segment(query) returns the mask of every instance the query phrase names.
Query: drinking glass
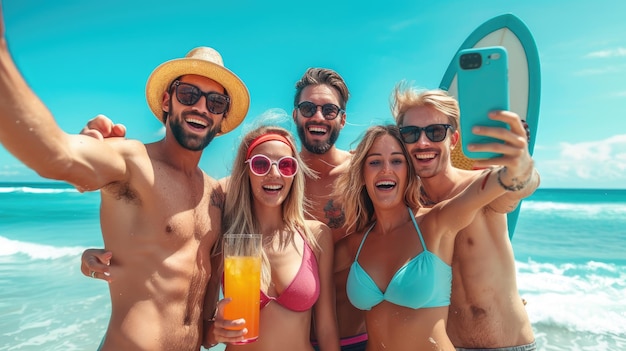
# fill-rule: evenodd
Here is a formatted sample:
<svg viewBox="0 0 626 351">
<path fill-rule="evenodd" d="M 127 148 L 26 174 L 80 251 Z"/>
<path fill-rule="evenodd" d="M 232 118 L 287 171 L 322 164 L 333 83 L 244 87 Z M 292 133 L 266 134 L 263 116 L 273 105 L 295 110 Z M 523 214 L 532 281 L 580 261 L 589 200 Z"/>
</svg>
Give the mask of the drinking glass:
<svg viewBox="0 0 626 351">
<path fill-rule="evenodd" d="M 224 318 L 231 320 L 243 318 L 247 329 L 247 333 L 244 340 L 232 344 L 244 344 L 252 342 L 258 339 L 259 333 L 260 295 L 261 262 L 262 238 L 261 234 L 225 234 L 223 238 L 224 278 L 224 298 L 231 298 L 231 302 L 226 305 L 224 311 Z"/>
</svg>

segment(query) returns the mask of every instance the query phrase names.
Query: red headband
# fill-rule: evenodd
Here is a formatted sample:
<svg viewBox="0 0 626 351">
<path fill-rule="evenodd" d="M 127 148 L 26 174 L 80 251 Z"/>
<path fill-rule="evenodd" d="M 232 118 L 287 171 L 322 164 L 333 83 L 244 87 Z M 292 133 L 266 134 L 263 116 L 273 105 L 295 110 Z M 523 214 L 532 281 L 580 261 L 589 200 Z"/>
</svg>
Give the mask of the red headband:
<svg viewBox="0 0 626 351">
<path fill-rule="evenodd" d="M 273 133 L 268 133 L 260 136 L 254 139 L 250 144 L 247 151 L 246 155 L 246 159 L 249 159 L 252 152 L 254 148 L 261 144 L 265 142 L 272 141 L 279 141 L 287 145 L 294 151 L 292 145 L 287 138 L 279 134 Z"/>
</svg>

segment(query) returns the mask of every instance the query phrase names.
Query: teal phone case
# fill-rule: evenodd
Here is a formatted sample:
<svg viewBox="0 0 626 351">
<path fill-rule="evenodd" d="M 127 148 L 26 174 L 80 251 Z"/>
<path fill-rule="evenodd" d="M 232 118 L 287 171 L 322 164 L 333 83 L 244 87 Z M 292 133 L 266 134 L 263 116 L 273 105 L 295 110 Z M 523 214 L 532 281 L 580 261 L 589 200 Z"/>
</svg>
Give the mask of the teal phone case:
<svg viewBox="0 0 626 351">
<path fill-rule="evenodd" d="M 500 140 L 483 136 L 474 135 L 471 130 L 474 125 L 503 127 L 508 128 L 508 124 L 499 121 L 495 121 L 488 118 L 488 112 L 495 110 L 509 110 L 508 62 L 507 51 L 503 46 L 488 47 L 467 49 L 459 51 L 455 59 L 457 63 L 458 99 L 461 113 L 460 122 L 461 141 L 463 153 L 469 158 L 476 159 L 484 159 L 499 156 L 499 154 L 484 152 L 470 152 L 467 148 L 467 144 L 480 143 L 504 142 Z"/>
</svg>

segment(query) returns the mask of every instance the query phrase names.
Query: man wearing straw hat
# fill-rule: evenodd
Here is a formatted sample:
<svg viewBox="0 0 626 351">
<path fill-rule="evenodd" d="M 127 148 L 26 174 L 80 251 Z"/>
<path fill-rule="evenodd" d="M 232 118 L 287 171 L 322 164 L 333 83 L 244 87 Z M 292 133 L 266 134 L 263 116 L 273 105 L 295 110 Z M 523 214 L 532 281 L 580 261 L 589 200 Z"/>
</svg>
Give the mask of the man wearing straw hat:
<svg viewBox="0 0 626 351">
<path fill-rule="evenodd" d="M 200 350 L 206 287 L 211 273 L 210 251 L 220 232 L 221 192 L 218 182 L 199 169 L 198 164 L 203 150 L 215 136 L 225 134 L 237 127 L 245 117 L 249 104 L 249 94 L 243 82 L 223 65 L 220 54 L 213 49 L 204 47 L 193 49 L 186 57 L 165 62 L 153 71 L 147 82 L 146 95 L 150 109 L 165 126 L 165 136 L 162 140 L 145 145 L 138 141 L 115 138 L 104 141 L 83 135 L 71 135 L 61 130 L 48 110 L 30 89 L 15 65 L 9 52 L 0 8 L 0 143 L 17 158 L 44 177 L 68 182 L 84 191 L 101 190 L 101 226 L 106 249 L 116 253 L 110 268 L 115 278 L 109 285 L 112 308 L 109 324 L 101 346 L 101 350 Z"/>
</svg>

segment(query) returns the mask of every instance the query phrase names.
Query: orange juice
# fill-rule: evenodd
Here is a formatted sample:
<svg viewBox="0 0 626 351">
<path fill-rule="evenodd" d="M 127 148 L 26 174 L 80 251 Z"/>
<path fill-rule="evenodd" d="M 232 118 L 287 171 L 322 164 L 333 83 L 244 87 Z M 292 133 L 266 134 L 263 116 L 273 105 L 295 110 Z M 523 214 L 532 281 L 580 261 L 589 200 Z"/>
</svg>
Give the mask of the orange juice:
<svg viewBox="0 0 626 351">
<path fill-rule="evenodd" d="M 224 297 L 229 297 L 233 300 L 225 306 L 224 313 L 224 319 L 233 320 L 241 318 L 246 319 L 245 327 L 248 331 L 242 344 L 254 341 L 258 338 L 259 332 L 260 298 L 260 288 L 261 258 L 257 256 L 228 256 L 224 258 Z"/>
</svg>

